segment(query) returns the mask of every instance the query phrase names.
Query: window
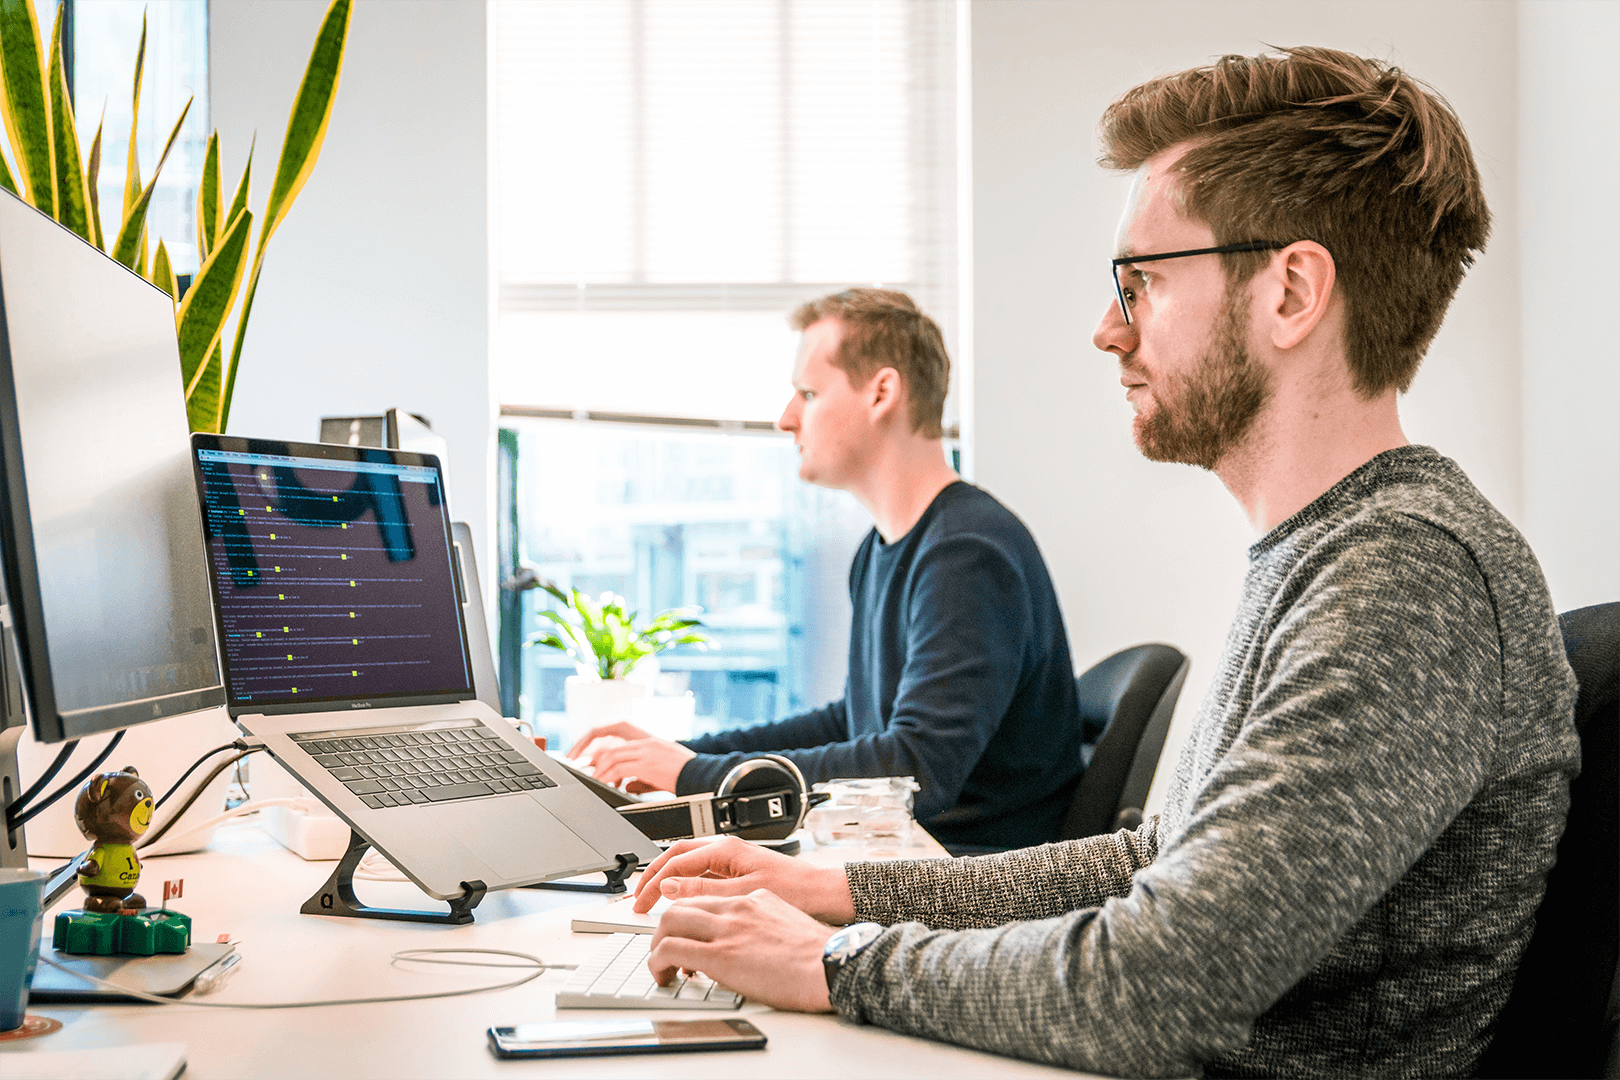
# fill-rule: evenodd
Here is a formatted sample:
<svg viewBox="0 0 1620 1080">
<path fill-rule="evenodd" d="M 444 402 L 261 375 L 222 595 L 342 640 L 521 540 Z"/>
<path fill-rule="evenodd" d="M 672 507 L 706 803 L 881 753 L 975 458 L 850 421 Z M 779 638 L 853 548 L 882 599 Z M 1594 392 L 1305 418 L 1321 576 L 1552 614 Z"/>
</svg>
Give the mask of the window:
<svg viewBox="0 0 1620 1080">
<path fill-rule="evenodd" d="M 700 604 L 722 648 L 663 657 L 665 688 L 694 692 L 701 729 L 773 720 L 840 694 L 848 632 L 846 574 L 850 555 L 871 522 L 847 496 L 811 489 L 797 480 L 794 447 L 771 427 L 787 400 L 795 338 L 784 318 L 799 302 L 857 283 L 905 289 L 956 338 L 955 3 L 944 0 L 502 0 L 495 11 L 495 252 L 499 283 L 497 366 L 502 415 L 501 558 L 505 575 L 526 564 L 562 584 L 623 594 L 645 615 L 679 604 Z M 502 596 L 502 669 L 508 707 L 543 730 L 556 730 L 568 658 L 518 644 L 535 626 L 534 593 Z"/>
<path fill-rule="evenodd" d="M 208 10 L 206 0 L 166 0 L 162 4 L 137 0 L 70 0 L 72 95 L 85 160 L 98 123 L 104 124 L 97 188 L 108 246 L 121 225 L 130 129 L 134 67 L 144 14 L 147 30 L 137 141 L 142 183 L 148 183 L 170 132 L 189 98 L 192 102 L 182 129 L 158 179 L 148 217 L 148 253 L 163 239 L 176 274 L 193 274 L 199 266 L 196 238 L 196 199 L 211 126 L 208 93 Z M 40 20 L 54 18 L 54 5 L 40 5 Z M 229 176 L 225 181 L 228 199 L 238 178 Z M 48 21 L 41 26 L 42 35 L 51 33 Z"/>
</svg>

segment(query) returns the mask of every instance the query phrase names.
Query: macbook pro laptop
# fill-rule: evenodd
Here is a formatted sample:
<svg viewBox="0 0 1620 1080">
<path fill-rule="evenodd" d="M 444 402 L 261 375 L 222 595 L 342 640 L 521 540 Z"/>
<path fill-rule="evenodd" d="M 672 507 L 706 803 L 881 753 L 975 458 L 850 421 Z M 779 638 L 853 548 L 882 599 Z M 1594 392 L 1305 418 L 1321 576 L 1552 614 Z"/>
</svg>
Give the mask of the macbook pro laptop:
<svg viewBox="0 0 1620 1080">
<path fill-rule="evenodd" d="M 648 862 L 660 852 L 655 844 L 518 732 L 477 694 L 466 614 L 437 457 L 400 450 L 245 439 L 196 433 L 192 438 L 230 715 L 240 727 L 428 894 L 447 901 L 464 895 L 463 882 L 481 881 L 489 891 L 616 868 L 622 853 Z"/>
</svg>

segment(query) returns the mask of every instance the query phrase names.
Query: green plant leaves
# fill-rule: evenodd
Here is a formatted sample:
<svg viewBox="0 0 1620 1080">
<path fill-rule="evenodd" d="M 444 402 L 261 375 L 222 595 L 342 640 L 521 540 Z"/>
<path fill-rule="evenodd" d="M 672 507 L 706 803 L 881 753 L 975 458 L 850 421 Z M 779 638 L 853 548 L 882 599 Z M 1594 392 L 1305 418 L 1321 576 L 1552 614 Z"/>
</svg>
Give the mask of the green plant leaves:
<svg viewBox="0 0 1620 1080">
<path fill-rule="evenodd" d="M 199 184 L 196 218 L 198 256 L 200 260 L 206 260 L 219 236 L 221 225 L 221 212 L 222 192 L 219 155 L 219 138 L 217 130 L 210 137 L 205 155 L 203 171 Z"/>
<path fill-rule="evenodd" d="M 53 167 L 56 186 L 56 216 L 58 221 L 88 241 L 94 241 L 88 218 L 88 202 L 72 103 L 68 93 L 61 38 L 66 4 L 58 6 L 51 39 L 49 74 Z"/>
<path fill-rule="evenodd" d="M 170 296 L 171 302 L 175 300 L 179 292 L 177 280 L 164 242 L 159 240 L 153 259 L 151 278 L 153 284 Z"/>
<path fill-rule="evenodd" d="M 109 254 L 120 263 L 144 275 L 145 248 L 145 224 L 147 211 L 159 174 L 178 136 L 192 102 L 188 100 L 173 128 L 153 173 L 153 177 L 127 211 L 125 220 Z"/>
<path fill-rule="evenodd" d="M 98 186 L 101 146 L 105 114 L 105 107 L 102 118 L 99 122 L 91 147 L 86 172 L 87 211 L 91 233 L 91 239 L 98 249 L 105 250 L 105 246 L 101 218 Z"/>
<path fill-rule="evenodd" d="M 193 430 L 218 431 L 222 355 L 221 336 L 244 275 L 253 220 L 251 211 L 242 210 L 195 277 L 182 302 L 177 317 L 179 348 L 187 407 Z"/>
<path fill-rule="evenodd" d="M 49 100 L 43 51 L 33 0 L 0 0 L 0 78 L 4 81 L 3 120 L 25 189 L 22 193 L 37 209 L 56 217 L 56 187 L 53 163 Z"/>
<path fill-rule="evenodd" d="M 679 645 L 694 645 L 704 650 L 715 646 L 703 632 L 685 632 L 702 625 L 689 607 L 662 612 L 640 631 L 635 628 L 636 613 L 626 611 L 621 598 L 606 592 L 596 601 L 574 588 L 565 593 L 552 582 L 542 580 L 534 584 L 563 604 L 562 610 L 538 609 L 535 615 L 552 623 L 556 632 L 544 630 L 535 632 L 524 642 L 525 646 L 542 645 L 563 650 L 580 665 L 590 665 L 603 680 L 626 676 L 642 658 Z"/>
</svg>

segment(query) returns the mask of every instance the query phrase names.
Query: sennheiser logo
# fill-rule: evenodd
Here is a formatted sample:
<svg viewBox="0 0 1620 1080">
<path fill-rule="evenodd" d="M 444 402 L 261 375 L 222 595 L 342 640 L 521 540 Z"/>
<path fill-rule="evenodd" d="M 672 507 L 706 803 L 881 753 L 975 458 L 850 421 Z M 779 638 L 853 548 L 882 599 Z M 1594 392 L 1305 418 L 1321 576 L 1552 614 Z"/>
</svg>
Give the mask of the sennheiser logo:
<svg viewBox="0 0 1620 1080">
<path fill-rule="evenodd" d="M 783 799 L 779 797 L 772 797 L 767 802 L 769 816 L 773 818 L 780 818 L 785 816 L 785 812 Z"/>
</svg>

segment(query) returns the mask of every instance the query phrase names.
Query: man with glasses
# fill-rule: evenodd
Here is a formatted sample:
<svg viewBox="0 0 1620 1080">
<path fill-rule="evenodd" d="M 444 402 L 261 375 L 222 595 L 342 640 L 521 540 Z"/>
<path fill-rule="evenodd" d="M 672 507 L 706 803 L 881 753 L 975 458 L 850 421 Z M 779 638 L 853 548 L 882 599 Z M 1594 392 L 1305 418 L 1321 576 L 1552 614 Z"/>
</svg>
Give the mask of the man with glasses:
<svg viewBox="0 0 1620 1080">
<path fill-rule="evenodd" d="M 1113 259 L 1114 293 L 1093 342 L 1118 363 L 1144 455 L 1213 469 L 1241 505 L 1256 533 L 1242 599 L 1213 681 L 1177 763 L 1163 812 L 1136 830 L 979 858 L 818 869 L 729 842 L 677 845 L 643 876 L 637 905 L 674 895 L 652 946 L 654 974 L 691 967 L 778 1008 L 835 1009 L 852 1019 L 1006 1054 L 1116 1075 L 1466 1075 L 1477 1069 L 1529 938 L 1578 767 L 1573 685 L 1542 574 L 1523 540 L 1448 458 L 1405 440 L 1396 407 L 1489 228 L 1479 175 L 1460 123 L 1441 97 L 1387 63 L 1306 47 L 1187 71 L 1133 88 L 1111 106 L 1101 122 L 1106 165 L 1136 172 Z"/>
</svg>

